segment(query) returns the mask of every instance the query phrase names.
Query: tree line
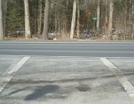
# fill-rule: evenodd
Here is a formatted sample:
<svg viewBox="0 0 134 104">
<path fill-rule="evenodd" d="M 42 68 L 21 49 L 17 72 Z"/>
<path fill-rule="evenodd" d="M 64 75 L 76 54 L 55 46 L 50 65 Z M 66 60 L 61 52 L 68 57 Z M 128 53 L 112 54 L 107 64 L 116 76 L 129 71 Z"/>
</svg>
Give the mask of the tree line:
<svg viewBox="0 0 134 104">
<path fill-rule="evenodd" d="M 44 40 L 53 39 L 71 39 L 78 38 L 76 39 L 85 38 L 94 38 L 103 37 L 107 39 L 109 39 L 128 40 L 126 39 L 133 40 L 134 38 L 134 0 L 0 0 L 0 40 L 4 40 L 6 36 L 7 37 L 20 37 L 28 39 L 31 38 L 35 37 L 40 38 Z"/>
</svg>

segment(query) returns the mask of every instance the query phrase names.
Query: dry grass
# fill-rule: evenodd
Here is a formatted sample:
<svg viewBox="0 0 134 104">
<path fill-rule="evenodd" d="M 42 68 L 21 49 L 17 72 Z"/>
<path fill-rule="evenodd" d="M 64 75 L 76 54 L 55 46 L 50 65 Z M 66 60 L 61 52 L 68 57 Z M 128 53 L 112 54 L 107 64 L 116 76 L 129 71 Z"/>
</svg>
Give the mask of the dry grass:
<svg viewBox="0 0 134 104">
<path fill-rule="evenodd" d="M 62 34 L 58 34 L 57 36 L 53 36 L 49 35 L 48 38 L 48 40 L 70 40 L 69 35 L 69 33 L 64 34 L 66 33 Z M 39 37 L 38 37 L 34 35 L 32 36 L 34 37 L 26 39 L 22 37 L 5 37 L 5 40 L 43 40 L 43 36 L 42 35 Z M 108 40 L 107 37 L 104 38 L 100 37 L 99 37 L 95 36 L 97 37 L 83 38 L 79 38 L 81 39 L 88 40 Z M 74 40 L 78 40 L 80 39 L 78 39 L 77 39 L 75 36 Z"/>
</svg>

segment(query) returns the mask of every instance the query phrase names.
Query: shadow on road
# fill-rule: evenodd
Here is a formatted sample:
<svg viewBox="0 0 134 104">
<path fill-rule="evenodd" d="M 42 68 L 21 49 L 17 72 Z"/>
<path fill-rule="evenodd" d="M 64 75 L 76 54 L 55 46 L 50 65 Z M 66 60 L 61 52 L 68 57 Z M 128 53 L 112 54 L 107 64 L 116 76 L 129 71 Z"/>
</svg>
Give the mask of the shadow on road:
<svg viewBox="0 0 134 104">
<path fill-rule="evenodd" d="M 32 94 L 28 95 L 25 99 L 26 101 L 31 100 L 35 100 L 49 93 L 55 92 L 55 91 L 59 89 L 59 86 L 55 85 L 47 85 L 43 87 L 40 87 L 33 92 Z"/>
</svg>

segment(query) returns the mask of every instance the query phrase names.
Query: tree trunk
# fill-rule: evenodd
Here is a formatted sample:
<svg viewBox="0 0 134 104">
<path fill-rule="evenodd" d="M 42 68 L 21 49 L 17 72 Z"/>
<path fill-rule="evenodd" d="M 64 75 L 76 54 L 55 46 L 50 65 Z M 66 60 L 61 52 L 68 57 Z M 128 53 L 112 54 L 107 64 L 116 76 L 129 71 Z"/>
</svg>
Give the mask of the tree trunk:
<svg viewBox="0 0 134 104">
<path fill-rule="evenodd" d="M 38 9 L 39 12 L 38 17 L 38 31 L 37 34 L 39 38 L 41 33 L 41 29 L 42 17 L 42 0 L 39 0 Z"/>
<path fill-rule="evenodd" d="M 74 0 L 73 6 L 73 10 L 72 19 L 71 26 L 70 39 L 73 39 L 75 27 L 76 17 L 76 5 L 77 1 L 76 3 L 77 0 Z"/>
<path fill-rule="evenodd" d="M 100 23 L 100 0 L 98 0 L 97 9 L 97 23 L 96 27 L 97 29 L 97 35 L 99 35 L 99 31 Z"/>
<path fill-rule="evenodd" d="M 3 34 L 4 36 L 3 29 L 3 15 L 2 4 L 2 0 L 0 0 L 0 40 L 3 40 L 4 38 L 4 37 Z"/>
<path fill-rule="evenodd" d="M 66 33 L 68 38 L 69 38 L 68 27 L 68 14 L 69 4 L 69 0 L 66 0 L 66 3 L 65 8 L 66 6 L 65 15 L 65 19 L 64 23 L 65 27 L 65 35 Z"/>
<path fill-rule="evenodd" d="M 132 40 L 134 40 L 134 0 L 132 0 Z"/>
<path fill-rule="evenodd" d="M 55 35 L 57 35 L 58 29 L 58 22 L 57 17 L 57 13 L 56 4 L 55 6 Z"/>
<path fill-rule="evenodd" d="M 47 40 L 48 38 L 48 28 L 49 14 L 49 9 L 50 5 L 49 0 L 46 0 L 45 4 L 44 17 L 44 22 L 43 35 L 43 40 Z"/>
<path fill-rule="evenodd" d="M 80 30 L 79 26 L 80 22 L 79 24 L 80 18 L 80 7 L 79 0 L 77 0 L 77 7 L 78 5 L 77 10 L 77 38 L 80 38 Z"/>
<path fill-rule="evenodd" d="M 113 4 L 114 6 L 113 0 L 110 0 L 110 7 L 109 20 L 108 32 L 108 36 L 111 41 L 112 38 L 112 28 L 113 16 Z"/>
<path fill-rule="evenodd" d="M 108 17 L 106 13 L 105 20 L 105 24 L 104 22 L 105 30 L 105 34 L 107 37 L 108 33 L 107 35 L 108 29 Z"/>
<path fill-rule="evenodd" d="M 30 24 L 29 19 L 29 7 L 28 0 L 24 0 L 24 4 L 25 12 L 25 36 L 26 40 L 27 38 L 31 38 Z"/>
<path fill-rule="evenodd" d="M 7 4 L 8 0 L 4 0 L 2 1 L 3 3 L 3 35 L 5 38 L 5 35 L 6 31 L 5 33 L 6 27 L 6 20 L 7 8 Z"/>
</svg>

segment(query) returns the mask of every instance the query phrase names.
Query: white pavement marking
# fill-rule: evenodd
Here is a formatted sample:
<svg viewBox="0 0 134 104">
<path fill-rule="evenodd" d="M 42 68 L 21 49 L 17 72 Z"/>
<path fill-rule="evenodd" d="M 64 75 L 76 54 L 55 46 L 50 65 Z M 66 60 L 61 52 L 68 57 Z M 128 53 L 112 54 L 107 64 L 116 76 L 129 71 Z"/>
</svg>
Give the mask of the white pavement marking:
<svg viewBox="0 0 134 104">
<path fill-rule="evenodd" d="M 11 70 L 7 73 L 10 74 L 17 72 L 20 67 L 31 57 L 26 57 L 22 58 Z"/>
<path fill-rule="evenodd" d="M 8 83 L 9 82 L 10 82 L 13 77 L 14 76 L 10 74 L 17 72 L 22 66 L 30 57 L 25 57 L 23 58 L 11 69 L 8 73 L 7 77 L 3 78 L 0 79 L 0 94 L 2 92 L 5 87 Z"/>
<path fill-rule="evenodd" d="M 104 58 L 100 58 L 101 61 L 110 69 L 119 81 L 121 83 L 125 90 L 127 92 L 130 97 L 134 97 L 134 87 L 128 80 L 121 72 L 118 68 L 111 63 L 108 59 Z"/>
<path fill-rule="evenodd" d="M 14 76 L 9 76 L 5 78 L 1 78 L 0 83 L 0 93 L 1 93 L 7 84 L 12 78 Z"/>
</svg>

